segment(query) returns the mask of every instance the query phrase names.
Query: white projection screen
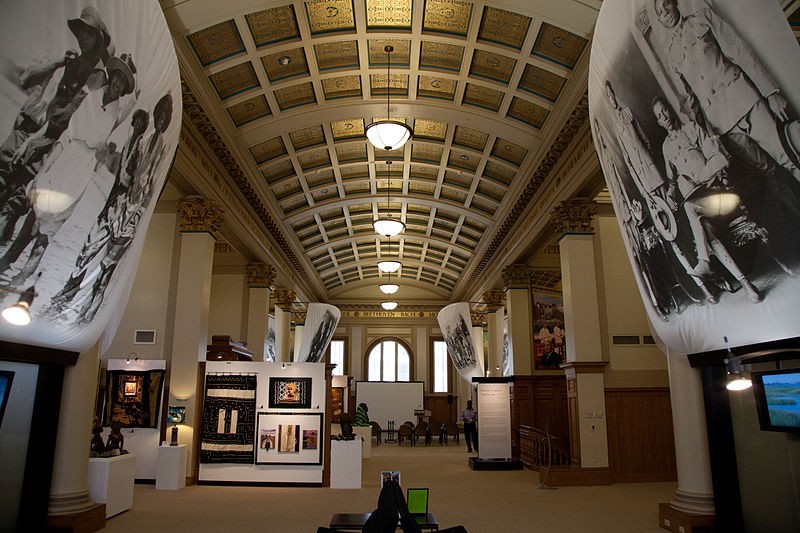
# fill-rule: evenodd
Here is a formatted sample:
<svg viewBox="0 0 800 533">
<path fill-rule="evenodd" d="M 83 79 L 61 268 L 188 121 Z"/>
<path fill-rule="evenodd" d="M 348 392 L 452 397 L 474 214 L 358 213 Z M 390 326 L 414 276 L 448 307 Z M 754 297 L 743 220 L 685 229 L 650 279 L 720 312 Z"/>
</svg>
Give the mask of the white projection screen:
<svg viewBox="0 0 800 533">
<path fill-rule="evenodd" d="M 374 421 L 380 424 L 381 428 L 386 429 L 388 420 L 394 420 L 397 426 L 408 420 L 416 422 L 414 410 L 423 407 L 423 388 L 424 382 L 380 382 L 356 381 L 356 405 L 363 402 L 367 405 L 370 421 Z"/>
</svg>

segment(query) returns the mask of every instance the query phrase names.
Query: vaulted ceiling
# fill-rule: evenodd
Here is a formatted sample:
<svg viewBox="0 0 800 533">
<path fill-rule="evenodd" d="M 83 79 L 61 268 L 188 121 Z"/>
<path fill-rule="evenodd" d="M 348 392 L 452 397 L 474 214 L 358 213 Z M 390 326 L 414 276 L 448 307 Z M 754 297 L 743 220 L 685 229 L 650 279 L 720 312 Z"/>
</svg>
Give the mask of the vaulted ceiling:
<svg viewBox="0 0 800 533">
<path fill-rule="evenodd" d="M 398 301 L 443 302 L 473 298 L 477 289 L 497 284 L 497 269 L 504 263 L 544 256 L 534 282 L 541 290 L 558 290 L 557 260 L 547 265 L 548 237 L 538 235 L 546 224 L 543 200 L 554 201 L 562 188 L 566 195 L 596 194 L 603 186 L 593 154 L 581 157 L 588 147 L 585 98 L 590 38 L 601 0 L 510 0 L 503 2 L 430 0 L 160 0 L 178 52 L 184 88 L 185 139 L 194 133 L 208 145 L 233 196 L 222 203 L 235 203 L 240 223 L 236 231 L 231 223 L 220 250 L 249 261 L 266 259 L 283 271 L 277 283 L 294 288 L 308 299 L 330 301 L 382 300 L 376 285 L 387 278 L 375 265 L 382 258 L 400 258 Z M 373 120 L 387 117 L 387 91 L 389 99 L 388 115 L 413 127 L 415 137 L 401 149 L 388 151 L 372 148 L 363 132 Z M 400 235 L 387 240 L 374 233 L 372 220 L 389 211 L 407 225 Z M 171 181 L 184 195 L 204 191 L 187 165 L 176 164 Z M 587 168 L 569 185 L 551 174 L 570 152 Z M 386 45 L 394 47 L 388 77 Z M 246 239 L 248 223 L 257 226 Z M 258 243 L 258 229 L 268 238 Z"/>
</svg>

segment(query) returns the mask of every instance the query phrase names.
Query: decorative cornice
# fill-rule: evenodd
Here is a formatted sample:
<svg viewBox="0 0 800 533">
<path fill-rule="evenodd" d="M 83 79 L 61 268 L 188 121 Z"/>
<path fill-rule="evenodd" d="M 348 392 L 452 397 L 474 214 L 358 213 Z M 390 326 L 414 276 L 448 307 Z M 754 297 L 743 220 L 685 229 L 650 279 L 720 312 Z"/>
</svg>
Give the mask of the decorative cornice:
<svg viewBox="0 0 800 533">
<path fill-rule="evenodd" d="M 504 267 L 501 272 L 505 290 L 514 289 L 530 289 L 531 285 L 531 275 L 534 270 L 533 267 L 522 264 L 515 264 Z"/>
<path fill-rule="evenodd" d="M 232 180 L 284 254 L 301 278 L 311 287 L 315 285 L 275 220 L 267 210 L 257 193 L 253 188 L 233 155 L 185 81 L 181 79 L 183 107 L 184 112 L 209 146 Z"/>
<path fill-rule="evenodd" d="M 489 291 L 485 291 L 482 295 L 482 300 L 486 303 L 488 312 L 495 312 L 504 305 L 505 295 L 504 291 L 500 290 L 491 290 Z"/>
<path fill-rule="evenodd" d="M 185 232 L 207 232 L 213 234 L 218 231 L 223 219 L 224 211 L 217 206 L 213 200 L 200 197 L 188 197 L 178 201 L 176 208 L 180 218 L 180 231 Z"/>
<path fill-rule="evenodd" d="M 251 264 L 246 266 L 246 272 L 248 280 L 248 288 L 270 288 L 273 284 L 276 277 L 276 271 L 273 266 L 262 263 L 258 263 L 256 264 Z"/>
<path fill-rule="evenodd" d="M 554 141 L 549 148 L 512 209 L 494 236 L 470 275 L 467 285 L 473 285 L 491 260 L 515 224 L 521 219 L 523 214 L 544 181 L 560 159 L 575 136 L 588 117 L 588 92 L 584 94 Z"/>
<path fill-rule="evenodd" d="M 273 292 L 277 306 L 285 311 L 291 311 L 293 302 L 296 298 L 296 295 L 294 291 L 289 289 L 279 288 L 281 289 L 275 289 Z"/>
<path fill-rule="evenodd" d="M 471 319 L 471 323 L 473 327 L 486 327 L 486 313 L 472 311 L 470 314 Z"/>
<path fill-rule="evenodd" d="M 550 217 L 551 221 L 555 227 L 557 232 L 561 234 L 570 233 L 593 233 L 594 229 L 592 225 L 593 218 L 597 211 L 597 203 L 586 198 L 574 198 L 563 202 L 552 210 Z"/>
</svg>

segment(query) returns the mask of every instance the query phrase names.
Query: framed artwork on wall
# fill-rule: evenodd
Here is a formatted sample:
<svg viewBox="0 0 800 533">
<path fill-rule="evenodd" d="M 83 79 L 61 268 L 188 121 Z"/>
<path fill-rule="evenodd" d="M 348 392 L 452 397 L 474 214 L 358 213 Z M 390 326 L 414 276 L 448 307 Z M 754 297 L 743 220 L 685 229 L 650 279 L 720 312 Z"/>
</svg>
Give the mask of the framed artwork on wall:
<svg viewBox="0 0 800 533">
<path fill-rule="evenodd" d="M 332 423 L 341 423 L 341 416 L 344 411 L 344 387 L 331 387 L 331 403 Z"/>
<path fill-rule="evenodd" d="M 308 377 L 293 377 L 289 378 L 275 377 L 270 377 L 269 382 L 269 398 L 268 407 L 282 409 L 307 409 L 311 407 L 312 379 Z"/>
<path fill-rule="evenodd" d="M 322 427 L 323 413 L 284 412 L 258 412 L 258 447 L 256 453 L 256 464 L 266 465 L 273 464 L 318 465 L 322 464 L 322 447 L 320 443 L 320 438 L 322 434 Z"/>
</svg>

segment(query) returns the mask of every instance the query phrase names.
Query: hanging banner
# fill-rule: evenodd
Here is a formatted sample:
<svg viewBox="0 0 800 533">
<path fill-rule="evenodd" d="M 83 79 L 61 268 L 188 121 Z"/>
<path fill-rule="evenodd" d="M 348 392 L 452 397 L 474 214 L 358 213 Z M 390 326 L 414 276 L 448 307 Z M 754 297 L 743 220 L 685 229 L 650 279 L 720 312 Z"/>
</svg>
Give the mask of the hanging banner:
<svg viewBox="0 0 800 533">
<path fill-rule="evenodd" d="M 91 348 L 104 330 L 116 308 L 124 308 L 136 270 L 148 223 L 177 148 L 181 113 L 181 94 L 177 60 L 172 40 L 157 0 L 68 0 L 39 2 L 4 0 L 0 28 L 0 276 L 0 297 L 3 308 L 17 302 L 18 292 L 33 287 L 32 322 L 26 327 L 0 324 L 1 339 L 77 351 Z"/>
<path fill-rule="evenodd" d="M 796 309 L 800 296 L 800 149 L 800 70 L 785 65 L 800 65 L 800 50 L 777 1 L 723 0 L 614 0 L 604 2 L 598 17 L 591 55 L 589 83 L 589 112 L 596 147 L 635 276 L 655 333 L 675 352 L 696 353 L 725 348 L 725 336 L 733 347 L 800 336 Z"/>
<path fill-rule="evenodd" d="M 299 352 L 295 360 L 299 362 L 310 362 L 315 363 L 324 361 L 324 356 L 340 319 L 341 313 L 337 307 L 328 304 L 316 303 L 310 303 L 307 308 L 305 325 Z"/>
<path fill-rule="evenodd" d="M 465 302 L 449 304 L 438 312 L 437 319 L 445 341 L 451 360 L 462 377 L 470 383 L 473 377 L 484 377 L 482 361 L 479 357 L 471 325 L 469 304 Z"/>
</svg>

